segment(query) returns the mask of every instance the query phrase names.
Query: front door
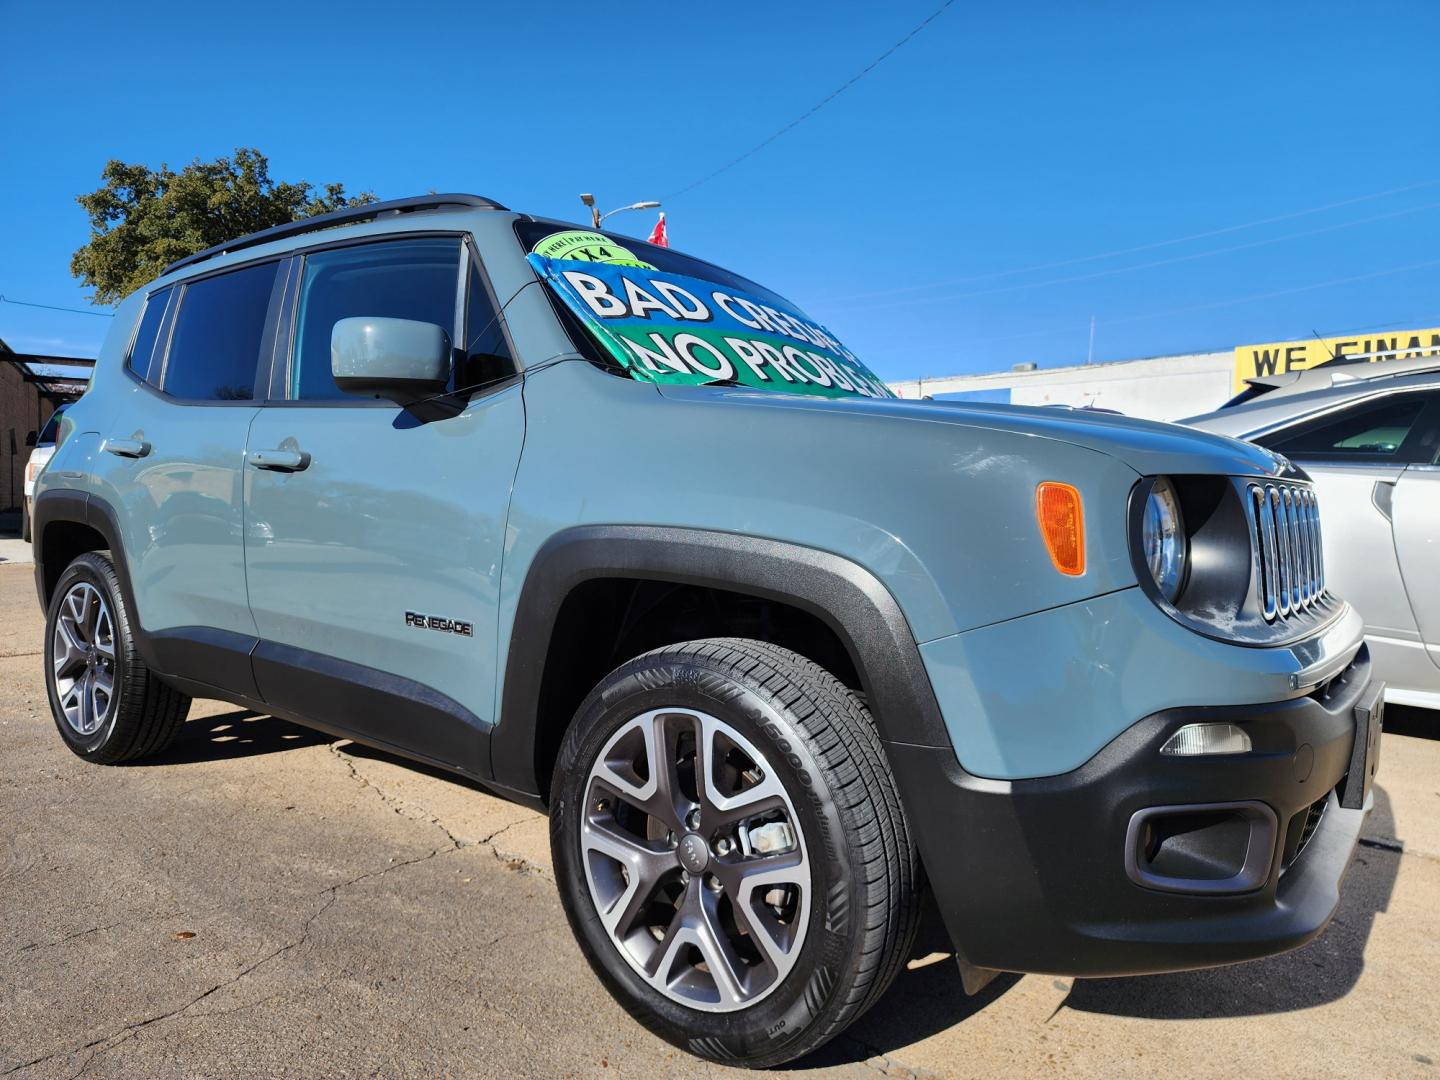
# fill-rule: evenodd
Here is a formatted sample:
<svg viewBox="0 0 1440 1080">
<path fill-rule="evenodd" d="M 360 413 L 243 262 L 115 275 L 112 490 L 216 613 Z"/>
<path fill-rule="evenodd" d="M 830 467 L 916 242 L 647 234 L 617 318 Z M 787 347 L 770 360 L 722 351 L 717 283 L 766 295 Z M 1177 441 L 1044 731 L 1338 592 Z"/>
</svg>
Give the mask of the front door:
<svg viewBox="0 0 1440 1080">
<path fill-rule="evenodd" d="M 1394 489 L 1393 516 L 1395 544 L 1412 609 L 1430 660 L 1440 667 L 1440 464 L 1419 464 L 1408 467 Z"/>
<path fill-rule="evenodd" d="M 1377 672 L 1395 690 L 1427 690 L 1435 684 L 1433 657 L 1425 643 L 1436 643 L 1440 622 L 1436 591 L 1440 514 L 1423 500 L 1440 495 L 1440 484 L 1426 483 L 1426 472 L 1410 470 L 1436 459 L 1436 421 L 1440 392 L 1415 385 L 1376 395 L 1256 440 L 1290 457 L 1314 479 L 1321 506 L 1327 583 L 1332 592 L 1350 601 L 1363 616 Z"/>
<path fill-rule="evenodd" d="M 459 237 L 400 237 L 308 253 L 298 275 L 288 362 L 278 366 L 279 398 L 262 409 L 251 426 L 245 483 L 247 521 L 245 545 L 249 600 L 261 642 L 254 655 L 256 677 L 266 701 L 324 726 L 482 775 L 488 771 L 488 725 L 494 721 L 497 601 L 509 493 L 521 450 L 524 417 L 520 390 L 483 276 Z M 360 316 L 403 318 L 442 325 L 456 341 L 454 386 L 481 384 L 459 415 L 422 422 L 393 404 L 344 394 L 330 374 L 330 333 L 337 319 Z"/>
</svg>

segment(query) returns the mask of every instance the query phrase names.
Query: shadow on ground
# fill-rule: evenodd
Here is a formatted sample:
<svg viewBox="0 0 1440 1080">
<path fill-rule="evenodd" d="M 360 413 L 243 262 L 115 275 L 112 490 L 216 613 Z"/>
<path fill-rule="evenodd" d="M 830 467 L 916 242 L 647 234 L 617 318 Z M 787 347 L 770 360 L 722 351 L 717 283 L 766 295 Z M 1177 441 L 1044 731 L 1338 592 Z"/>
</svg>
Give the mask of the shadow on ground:
<svg viewBox="0 0 1440 1080">
<path fill-rule="evenodd" d="M 333 743 L 343 743 L 345 754 L 354 757 L 386 762 L 494 797 L 483 785 L 460 774 L 349 740 L 342 736 L 333 736 L 266 714 L 238 709 L 230 712 L 187 720 L 174 744 L 164 753 L 127 763 L 130 768 L 189 764 L 244 758 Z"/>
<path fill-rule="evenodd" d="M 1002 973 L 974 997 L 964 994 L 952 946 L 933 897 L 927 891 L 915 944 L 911 951 L 910 966 L 902 970 L 885 996 L 837 1039 L 788 1067 L 796 1069 L 818 1069 L 838 1066 L 890 1054 L 953 1027 L 986 1008 L 1017 984 L 1021 976 Z"/>
<path fill-rule="evenodd" d="M 444 768 L 413 760 L 406 757 L 360 743 L 348 743 L 344 748 L 345 754 L 358 758 L 387 762 L 433 778 L 473 790 L 478 793 L 493 798 L 500 797 L 480 783 L 466 776 Z"/>
<path fill-rule="evenodd" d="M 228 760 L 281 752 L 334 741 L 331 737 L 268 715 L 242 710 L 188 720 L 175 743 L 163 753 L 128 763 L 132 767 L 148 767 Z"/>
</svg>

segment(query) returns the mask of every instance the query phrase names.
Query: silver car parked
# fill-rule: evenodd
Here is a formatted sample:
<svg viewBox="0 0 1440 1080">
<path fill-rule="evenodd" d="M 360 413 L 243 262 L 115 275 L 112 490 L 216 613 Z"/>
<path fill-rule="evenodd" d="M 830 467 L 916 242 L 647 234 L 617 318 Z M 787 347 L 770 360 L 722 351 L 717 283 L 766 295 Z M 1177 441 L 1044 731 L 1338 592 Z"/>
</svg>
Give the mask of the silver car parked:
<svg viewBox="0 0 1440 1080">
<path fill-rule="evenodd" d="M 1387 683 L 1388 702 L 1440 709 L 1440 463 L 1440 358 L 1371 362 L 1342 359 L 1310 370 L 1257 380 L 1222 409 L 1182 421 L 1195 427 L 1252 441 L 1291 459 L 1313 478 L 1325 524 L 1323 546 L 1324 569 L 1328 585 L 1354 603 L 1363 616 L 1377 676 Z"/>
</svg>

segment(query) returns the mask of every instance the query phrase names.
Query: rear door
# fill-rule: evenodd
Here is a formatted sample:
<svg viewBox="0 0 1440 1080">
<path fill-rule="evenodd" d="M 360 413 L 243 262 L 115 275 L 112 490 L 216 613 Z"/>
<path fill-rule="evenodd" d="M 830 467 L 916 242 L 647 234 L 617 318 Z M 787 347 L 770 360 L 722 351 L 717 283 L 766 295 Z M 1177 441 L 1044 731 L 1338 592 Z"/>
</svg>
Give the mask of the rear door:
<svg viewBox="0 0 1440 1080">
<path fill-rule="evenodd" d="M 255 653 L 256 678 L 267 701 L 319 723 L 450 765 L 484 773 L 485 734 L 494 716 L 497 595 L 510 491 L 521 448 L 524 417 L 519 383 L 492 295 L 468 244 L 459 235 L 406 235 L 307 252 L 296 276 L 289 332 L 269 400 L 251 425 L 252 466 L 246 469 L 246 561 L 250 605 L 261 641 Z M 390 402 L 346 394 L 336 387 L 330 372 L 330 332 L 338 319 L 361 316 L 402 318 L 440 324 L 454 340 L 452 386 L 476 388 L 457 397 L 466 405 L 458 415 L 423 422 Z M 287 471 L 255 466 L 254 453 L 268 450 L 296 456 L 304 465 Z"/>
<path fill-rule="evenodd" d="M 161 670 L 188 671 L 196 640 L 235 654 L 234 670 L 214 673 L 216 680 L 232 689 L 250 690 L 246 655 L 256 633 L 246 596 L 243 539 L 242 469 L 248 428 L 255 414 L 260 359 L 282 288 L 281 262 L 275 260 L 204 276 L 158 291 L 147 299 L 126 364 L 131 385 L 101 438 L 95 469 L 98 494 L 115 510 L 140 621 L 150 635 Z"/>
</svg>

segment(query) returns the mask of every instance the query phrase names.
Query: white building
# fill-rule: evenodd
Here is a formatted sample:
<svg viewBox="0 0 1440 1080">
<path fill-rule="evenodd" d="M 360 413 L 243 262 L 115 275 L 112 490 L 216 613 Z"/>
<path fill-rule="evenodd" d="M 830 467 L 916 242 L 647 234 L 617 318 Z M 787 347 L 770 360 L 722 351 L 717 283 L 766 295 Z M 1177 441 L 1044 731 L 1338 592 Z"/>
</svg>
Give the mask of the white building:
<svg viewBox="0 0 1440 1080">
<path fill-rule="evenodd" d="M 889 383 L 890 387 L 903 398 L 927 397 L 1036 406 L 1059 405 L 1108 409 L 1145 419 L 1174 420 L 1214 410 L 1235 394 L 1249 379 L 1270 377 L 1314 367 L 1342 356 L 1352 360 L 1415 359 L 1440 355 L 1440 326 L 1421 329 L 1396 330 L 1238 346 L 1231 350 L 1042 369 L 1032 364 L 1019 365 L 1010 372 L 929 378 Z"/>
<path fill-rule="evenodd" d="M 1138 418 L 1172 420 L 1213 410 L 1234 395 L 1235 350 L 1052 368 L 1036 368 L 999 373 L 938 377 L 888 383 L 900 397 L 913 399 L 926 397 L 1041 406 L 1058 405 L 1111 409 Z"/>
</svg>

